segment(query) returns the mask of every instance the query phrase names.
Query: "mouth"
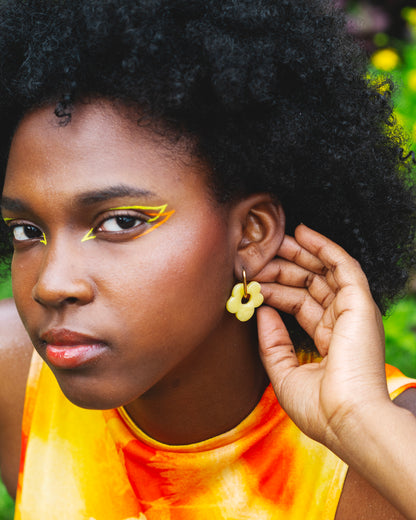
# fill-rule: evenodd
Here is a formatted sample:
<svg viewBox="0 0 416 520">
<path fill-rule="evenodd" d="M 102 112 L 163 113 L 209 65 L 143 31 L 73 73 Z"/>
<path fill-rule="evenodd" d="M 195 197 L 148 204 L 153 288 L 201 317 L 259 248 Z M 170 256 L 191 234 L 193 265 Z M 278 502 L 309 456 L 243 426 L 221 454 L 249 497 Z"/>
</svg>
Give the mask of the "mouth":
<svg viewBox="0 0 416 520">
<path fill-rule="evenodd" d="M 41 335 L 41 345 L 45 352 L 46 357 L 50 364 L 57 368 L 64 369 L 71 369 L 80 367 L 97 362 L 98 358 L 103 355 L 108 348 L 107 344 L 101 340 L 87 335 L 66 329 L 52 329 Z"/>
</svg>

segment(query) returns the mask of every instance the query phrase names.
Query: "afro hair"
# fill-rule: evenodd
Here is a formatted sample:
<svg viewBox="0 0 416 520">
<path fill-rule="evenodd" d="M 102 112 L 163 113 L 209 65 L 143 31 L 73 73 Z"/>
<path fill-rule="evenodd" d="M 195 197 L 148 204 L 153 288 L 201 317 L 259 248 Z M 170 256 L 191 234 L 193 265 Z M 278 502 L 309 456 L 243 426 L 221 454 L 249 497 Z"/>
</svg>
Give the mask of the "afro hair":
<svg viewBox="0 0 416 520">
<path fill-rule="evenodd" d="M 359 261 L 369 280 L 375 299 L 382 309 L 403 289 L 414 259 L 415 205 L 409 165 L 403 159 L 403 139 L 394 122 L 390 98 L 393 85 L 387 80 L 379 84 L 367 77 L 366 61 L 359 47 L 346 32 L 342 13 L 323 0 L 5 0 L 0 3 L 0 170 L 3 183 L 11 139 L 18 123 L 27 111 L 51 103 L 63 124 L 69 124 L 77 103 L 103 97 L 136 107 L 138 124 L 162 123 L 177 136 L 190 135 L 196 143 L 196 151 L 211 167 L 214 193 L 221 204 L 254 192 L 269 192 L 284 206 L 289 234 L 300 221 L 333 239 Z M 1 253 L 5 259 L 12 252 L 4 231 Z"/>
</svg>

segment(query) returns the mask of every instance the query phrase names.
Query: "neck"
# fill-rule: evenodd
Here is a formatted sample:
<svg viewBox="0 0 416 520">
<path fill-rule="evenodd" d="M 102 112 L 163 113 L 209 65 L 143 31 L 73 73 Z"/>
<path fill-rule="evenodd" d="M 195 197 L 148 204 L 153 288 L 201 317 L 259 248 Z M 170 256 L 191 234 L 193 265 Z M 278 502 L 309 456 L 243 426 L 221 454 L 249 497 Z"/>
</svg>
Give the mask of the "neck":
<svg viewBox="0 0 416 520">
<path fill-rule="evenodd" d="M 242 421 L 254 408 L 259 401 L 268 383 L 267 376 L 259 358 L 255 322 L 242 324 L 233 317 L 227 316 L 220 333 L 216 333 L 192 352 L 192 354 L 161 381 L 142 396 L 125 407 L 133 421 L 149 436 L 166 444 L 179 445 L 195 443 L 215 436 L 230 430 Z"/>
</svg>

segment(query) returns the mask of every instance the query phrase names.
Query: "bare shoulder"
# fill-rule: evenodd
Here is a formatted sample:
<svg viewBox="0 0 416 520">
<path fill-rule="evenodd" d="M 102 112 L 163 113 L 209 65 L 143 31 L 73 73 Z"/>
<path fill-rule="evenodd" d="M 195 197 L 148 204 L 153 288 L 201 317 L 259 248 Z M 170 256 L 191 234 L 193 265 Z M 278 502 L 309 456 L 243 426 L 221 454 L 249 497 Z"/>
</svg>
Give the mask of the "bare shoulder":
<svg viewBox="0 0 416 520">
<path fill-rule="evenodd" d="M 349 468 L 339 503 L 335 520 L 406 520 L 404 516 L 402 515 L 369 484 L 357 473 L 353 470 Z M 408 388 L 394 400 L 395 404 L 411 411 L 416 416 L 416 388 Z"/>
<path fill-rule="evenodd" d="M 405 408 L 409 410 L 416 416 L 416 388 L 408 388 L 395 399 L 394 403 L 401 407 Z"/>
<path fill-rule="evenodd" d="M 20 435 L 26 383 L 32 352 L 31 342 L 22 324 L 12 299 L 0 301 L 0 461 L 2 477 L 5 484 L 12 496 L 15 491 L 20 453 Z"/>
<path fill-rule="evenodd" d="M 18 314 L 13 299 L 0 300 L 0 423 L 2 419 L 1 413 L 3 405 L 7 403 L 20 386 L 24 390 L 28 373 L 33 348 L 31 342 Z"/>
</svg>

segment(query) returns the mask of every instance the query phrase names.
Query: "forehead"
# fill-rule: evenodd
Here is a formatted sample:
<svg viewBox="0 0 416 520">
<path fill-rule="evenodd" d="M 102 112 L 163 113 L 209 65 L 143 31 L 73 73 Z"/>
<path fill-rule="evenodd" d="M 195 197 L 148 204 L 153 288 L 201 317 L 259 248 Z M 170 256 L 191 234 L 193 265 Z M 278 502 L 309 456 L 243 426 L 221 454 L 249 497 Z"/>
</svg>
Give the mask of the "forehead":
<svg viewBox="0 0 416 520">
<path fill-rule="evenodd" d="M 69 123 L 63 126 L 55 115 L 53 106 L 48 106 L 34 111 L 26 115 L 18 127 L 11 145 L 5 183 L 5 192 L 16 178 L 20 184 L 24 175 L 26 183 L 33 184 L 41 179 L 45 186 L 52 187 L 63 183 L 72 184 L 75 179 L 81 186 L 102 181 L 105 185 L 109 176 L 115 177 L 123 176 L 133 180 L 141 179 L 154 187 L 161 183 L 172 182 L 185 182 L 191 175 L 206 179 L 209 170 L 193 155 L 191 143 L 184 138 L 174 141 L 164 138 L 147 128 L 137 125 L 137 115 L 125 108 L 116 107 L 109 102 L 98 101 L 87 104 L 79 104 L 75 106 Z"/>
</svg>

